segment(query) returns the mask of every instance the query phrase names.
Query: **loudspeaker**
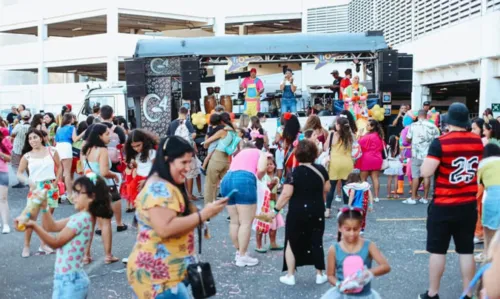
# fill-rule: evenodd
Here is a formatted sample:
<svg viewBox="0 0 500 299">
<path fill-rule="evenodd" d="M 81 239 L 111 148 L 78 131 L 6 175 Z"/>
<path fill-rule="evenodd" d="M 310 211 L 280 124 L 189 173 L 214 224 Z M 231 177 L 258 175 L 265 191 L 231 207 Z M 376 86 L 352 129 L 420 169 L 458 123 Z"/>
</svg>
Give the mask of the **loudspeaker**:
<svg viewBox="0 0 500 299">
<path fill-rule="evenodd" d="M 396 50 L 392 50 L 386 49 L 388 50 L 385 50 L 378 52 L 378 56 L 379 62 L 386 63 L 397 63 L 398 61 L 398 54 Z"/>
<path fill-rule="evenodd" d="M 413 56 L 411 55 L 403 54 L 399 54 L 398 57 L 398 63 L 400 70 L 401 68 L 406 69 L 413 68 Z"/>
<path fill-rule="evenodd" d="M 198 59 L 194 59 L 192 60 L 181 60 L 181 62 L 182 98 L 191 100 L 196 103 L 201 97 L 201 84 L 200 65 Z"/>
<path fill-rule="evenodd" d="M 404 81 L 412 81 L 412 77 L 413 71 L 412 69 L 399 69 L 398 72 L 398 80 L 399 82 Z"/>
<path fill-rule="evenodd" d="M 127 88 L 127 97 L 131 97 L 134 98 L 146 96 L 147 94 L 146 84 L 144 59 L 136 59 L 132 60 L 125 60 L 125 73 Z"/>
</svg>

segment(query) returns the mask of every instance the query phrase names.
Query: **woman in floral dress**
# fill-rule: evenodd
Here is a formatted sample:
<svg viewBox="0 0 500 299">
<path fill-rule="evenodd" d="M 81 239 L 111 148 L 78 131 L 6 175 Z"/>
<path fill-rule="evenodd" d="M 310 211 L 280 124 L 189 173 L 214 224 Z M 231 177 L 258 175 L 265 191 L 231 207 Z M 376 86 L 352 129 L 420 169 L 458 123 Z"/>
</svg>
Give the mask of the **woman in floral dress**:
<svg viewBox="0 0 500 299">
<path fill-rule="evenodd" d="M 161 298 L 191 298 L 184 283 L 187 275 L 187 267 L 193 260 L 192 256 L 194 252 L 194 238 L 193 231 L 196 226 L 200 225 L 206 220 L 220 213 L 227 203 L 227 198 L 208 203 L 202 211 L 196 211 L 195 205 L 190 205 L 184 184 L 187 173 L 190 169 L 191 160 L 194 154 L 194 149 L 184 138 L 173 136 L 165 139 L 160 143 L 152 170 L 143 188 L 136 198 L 136 214 L 139 226 L 139 230 L 136 243 L 128 259 L 127 270 L 128 281 L 138 299 Z"/>
</svg>

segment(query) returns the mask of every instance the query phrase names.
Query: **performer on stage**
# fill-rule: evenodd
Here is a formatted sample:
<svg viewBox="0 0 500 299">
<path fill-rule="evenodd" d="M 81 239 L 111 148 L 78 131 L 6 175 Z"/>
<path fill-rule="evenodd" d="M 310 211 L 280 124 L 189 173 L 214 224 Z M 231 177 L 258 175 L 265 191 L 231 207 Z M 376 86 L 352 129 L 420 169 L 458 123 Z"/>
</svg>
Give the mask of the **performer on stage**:
<svg viewBox="0 0 500 299">
<path fill-rule="evenodd" d="M 245 95 L 245 101 L 246 113 L 250 116 L 256 116 L 259 111 L 260 113 L 260 97 L 264 90 L 264 86 L 262 80 L 256 77 L 257 70 L 253 67 L 250 71 L 250 77 L 245 78 L 242 82 L 240 86 L 240 91 L 246 90 Z"/>
<path fill-rule="evenodd" d="M 330 88 L 330 90 L 332 90 L 334 98 L 337 99 L 342 100 L 343 93 L 341 91 L 341 86 L 340 88 L 341 83 L 344 78 L 339 76 L 339 74 L 338 70 L 333 70 L 330 74 L 333 76 L 334 80 L 332 85 Z"/>
<path fill-rule="evenodd" d="M 353 76 L 352 84 L 345 89 L 343 97 L 344 101 L 344 109 L 351 111 L 357 118 L 362 117 L 368 117 L 368 111 L 366 103 L 367 98 L 368 94 L 366 87 L 360 84 L 359 83 L 359 76 Z"/>
<path fill-rule="evenodd" d="M 343 95 L 346 88 L 350 85 L 351 85 L 352 71 L 353 70 L 349 68 L 345 70 L 345 77 L 340 80 L 340 94 L 339 99 L 343 99 Z"/>
<path fill-rule="evenodd" d="M 295 96 L 295 92 L 297 87 L 293 84 L 294 80 L 293 77 L 293 73 L 291 69 L 287 69 L 283 80 L 280 86 L 281 91 L 282 89 L 281 113 L 289 112 L 293 113 L 297 113 L 297 104 Z"/>
</svg>

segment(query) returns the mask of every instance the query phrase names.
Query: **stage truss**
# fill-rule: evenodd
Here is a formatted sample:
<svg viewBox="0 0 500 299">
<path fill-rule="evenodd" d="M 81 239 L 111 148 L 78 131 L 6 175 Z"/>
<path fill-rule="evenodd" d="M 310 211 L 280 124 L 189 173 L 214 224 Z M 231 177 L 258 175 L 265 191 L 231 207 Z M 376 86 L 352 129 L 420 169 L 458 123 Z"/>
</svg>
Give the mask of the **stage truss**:
<svg viewBox="0 0 500 299">
<path fill-rule="evenodd" d="M 316 62 L 315 61 L 317 55 L 311 54 L 289 54 L 287 55 L 250 55 L 253 57 L 258 57 L 261 59 L 252 63 L 264 64 L 269 63 L 282 63 L 286 62 L 297 63 Z M 350 61 L 357 60 L 360 62 L 368 63 L 373 61 L 377 59 L 377 53 L 370 53 L 365 52 L 361 53 L 331 54 L 335 57 L 335 61 Z M 200 66 L 223 65 L 228 65 L 228 57 L 224 56 L 199 56 Z"/>
</svg>

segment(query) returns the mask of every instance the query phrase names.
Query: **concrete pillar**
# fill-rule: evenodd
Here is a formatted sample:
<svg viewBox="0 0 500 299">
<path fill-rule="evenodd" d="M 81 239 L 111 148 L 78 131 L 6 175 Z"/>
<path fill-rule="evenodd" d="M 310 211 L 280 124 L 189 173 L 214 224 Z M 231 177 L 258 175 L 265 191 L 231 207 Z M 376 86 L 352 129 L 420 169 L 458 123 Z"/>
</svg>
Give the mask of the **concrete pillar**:
<svg viewBox="0 0 500 299">
<path fill-rule="evenodd" d="M 244 25 L 239 25 L 239 35 L 248 35 L 248 27 Z"/>
<path fill-rule="evenodd" d="M 215 86 L 217 86 L 221 87 L 221 93 L 224 94 L 229 92 L 225 90 L 225 75 L 227 67 L 228 66 L 214 66 L 213 73 L 214 71 L 215 79 Z M 214 26 L 213 28 L 215 36 L 224 36 L 225 34 L 225 16 L 221 14 L 217 15 L 214 19 Z M 234 92 L 238 92 L 236 91 L 231 91 Z"/>
<path fill-rule="evenodd" d="M 495 104 L 500 103 L 500 78 L 495 78 L 496 74 L 496 64 L 495 60 L 491 59 L 481 59 L 480 64 L 481 75 L 480 78 L 480 86 L 479 109 L 479 115 L 483 115 L 482 114 L 486 108 L 492 108 L 492 104 L 495 103 Z M 498 116 L 498 114 L 495 115 Z"/>
<path fill-rule="evenodd" d="M 44 109 L 45 102 L 44 99 L 44 89 L 45 85 L 49 83 L 48 80 L 48 70 L 45 66 L 44 59 L 44 42 L 48 37 L 48 29 L 46 23 L 45 25 L 42 18 L 39 22 L 37 30 L 38 42 L 39 49 L 38 70 L 38 88 L 39 94 L 38 101 L 35 105 L 39 110 Z"/>
<path fill-rule="evenodd" d="M 423 102 L 432 100 L 430 90 L 427 86 L 423 85 L 420 84 L 421 80 L 422 79 L 420 79 L 423 74 L 418 72 L 413 72 L 413 81 L 411 101 L 411 108 L 412 110 L 417 111 L 422 108 L 422 106 Z"/>
<path fill-rule="evenodd" d="M 116 45 L 116 41 L 119 31 L 119 17 L 117 7 L 113 5 L 113 7 L 108 8 L 106 22 L 107 20 L 107 34 L 109 46 L 108 45 L 107 62 L 107 80 L 108 84 L 116 83 L 119 79 L 118 75 L 119 73 L 119 66 L 117 54 L 113 45 Z"/>
</svg>

